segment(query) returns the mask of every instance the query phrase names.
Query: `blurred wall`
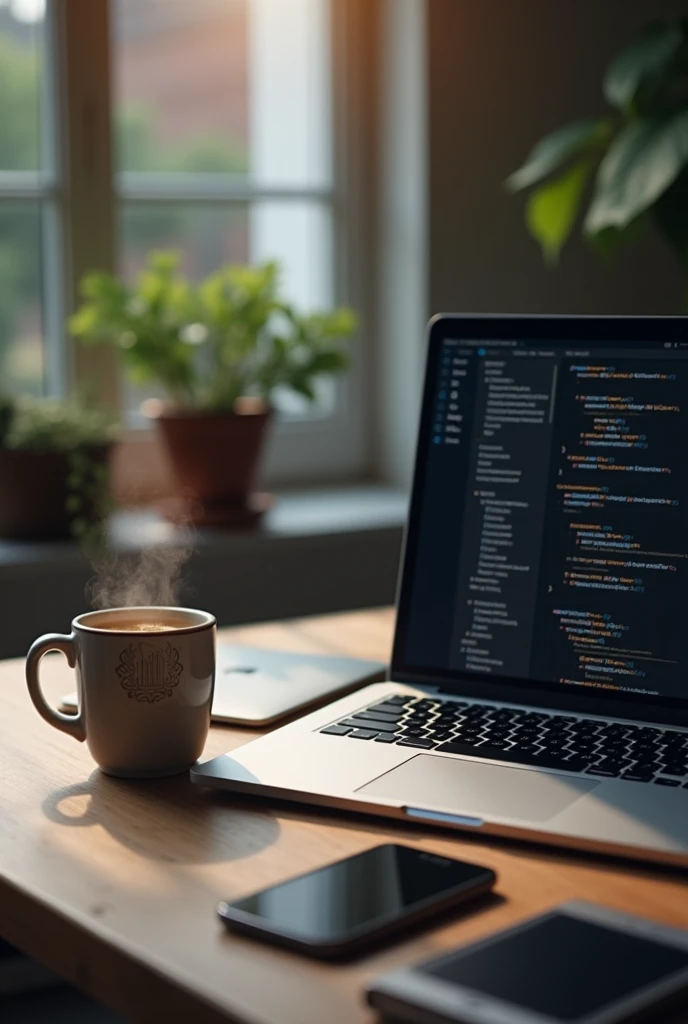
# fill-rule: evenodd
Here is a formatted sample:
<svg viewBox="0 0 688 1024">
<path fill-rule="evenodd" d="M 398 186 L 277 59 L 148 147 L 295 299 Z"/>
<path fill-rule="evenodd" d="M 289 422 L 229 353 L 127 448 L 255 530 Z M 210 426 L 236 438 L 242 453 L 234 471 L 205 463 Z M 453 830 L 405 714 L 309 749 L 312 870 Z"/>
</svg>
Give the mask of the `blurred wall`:
<svg viewBox="0 0 688 1024">
<path fill-rule="evenodd" d="M 433 311 L 652 313 L 682 313 L 682 281 L 674 259 L 655 236 L 641 241 L 609 271 L 578 237 L 564 250 L 558 270 L 544 268 L 538 248 L 526 233 L 523 221 L 524 196 L 509 196 L 501 184 L 520 164 L 534 143 L 544 134 L 569 121 L 605 112 L 600 83 L 607 63 L 650 19 L 688 14 L 688 0 L 433 0 L 427 0 L 429 73 L 429 304 Z"/>
</svg>

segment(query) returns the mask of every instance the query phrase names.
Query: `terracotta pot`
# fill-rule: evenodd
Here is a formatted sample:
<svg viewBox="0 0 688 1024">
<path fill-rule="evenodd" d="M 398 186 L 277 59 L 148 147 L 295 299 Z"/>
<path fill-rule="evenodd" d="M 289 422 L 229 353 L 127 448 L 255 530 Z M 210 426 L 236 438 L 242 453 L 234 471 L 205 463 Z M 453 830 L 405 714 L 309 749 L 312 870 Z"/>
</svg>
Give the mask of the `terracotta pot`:
<svg viewBox="0 0 688 1024">
<path fill-rule="evenodd" d="M 29 451 L 0 449 L 0 536 L 19 539 L 53 539 L 69 537 L 73 513 L 68 512 L 66 505 L 69 494 L 67 478 L 71 469 L 68 454 L 56 452 L 38 453 Z M 102 463 L 109 458 L 110 446 L 100 446 L 90 450 L 91 457 Z"/>
<path fill-rule="evenodd" d="M 265 406 L 256 404 L 245 411 L 229 413 L 206 413 L 182 410 L 165 410 L 156 417 L 176 480 L 180 499 L 184 501 L 190 517 L 196 522 L 232 522 L 235 514 L 240 521 L 242 510 L 248 509 L 266 433 L 272 414 Z"/>
</svg>

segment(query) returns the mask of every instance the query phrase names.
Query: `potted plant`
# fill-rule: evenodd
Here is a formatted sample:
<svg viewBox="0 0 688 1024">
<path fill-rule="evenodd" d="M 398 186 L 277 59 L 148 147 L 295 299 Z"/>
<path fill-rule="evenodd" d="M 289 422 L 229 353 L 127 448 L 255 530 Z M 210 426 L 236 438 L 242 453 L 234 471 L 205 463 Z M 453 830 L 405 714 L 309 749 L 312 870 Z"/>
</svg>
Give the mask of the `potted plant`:
<svg viewBox="0 0 688 1024">
<path fill-rule="evenodd" d="M 285 387 L 313 402 L 317 377 L 340 373 L 348 364 L 345 342 L 357 327 L 354 313 L 346 308 L 303 316 L 279 296 L 278 266 L 273 261 L 257 266 L 226 266 L 194 286 L 179 273 L 179 256 L 173 252 L 152 252 L 143 271 L 132 287 L 112 274 L 97 272 L 86 275 L 80 288 L 84 302 L 69 322 L 72 333 L 84 342 L 112 342 L 134 382 L 161 384 L 166 396 L 156 417 L 178 483 L 184 515 L 199 524 L 244 523 L 254 520 L 261 510 L 251 505 L 251 495 L 264 438 L 273 413 L 272 403 L 276 390 Z"/>
<path fill-rule="evenodd" d="M 533 149 L 521 168 L 505 182 L 511 191 L 532 188 L 525 208 L 526 227 L 541 246 L 545 260 L 553 264 L 572 232 L 582 205 L 588 203 L 582 226 L 583 236 L 604 254 L 636 238 L 650 220 L 673 249 L 684 270 L 688 265 L 688 20 L 651 24 L 635 43 L 614 57 L 603 79 L 603 94 L 613 111 L 606 117 L 572 123 L 543 138 Z"/>
<path fill-rule="evenodd" d="M 0 399 L 0 536 L 12 538 L 62 538 L 71 535 L 85 541 L 93 537 L 93 528 L 102 518 L 107 492 L 109 455 L 116 436 L 116 426 L 108 413 L 89 407 L 77 397 L 63 401 L 24 397 Z"/>
</svg>

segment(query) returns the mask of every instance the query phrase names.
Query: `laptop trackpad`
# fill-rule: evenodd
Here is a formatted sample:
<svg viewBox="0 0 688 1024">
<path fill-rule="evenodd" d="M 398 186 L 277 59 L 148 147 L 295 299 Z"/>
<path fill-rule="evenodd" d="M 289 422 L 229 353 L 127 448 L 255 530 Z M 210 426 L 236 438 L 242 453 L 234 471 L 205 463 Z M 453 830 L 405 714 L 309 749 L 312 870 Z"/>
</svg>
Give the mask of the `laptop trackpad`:
<svg viewBox="0 0 688 1024">
<path fill-rule="evenodd" d="M 463 813 L 485 818 L 495 817 L 533 821 L 546 821 L 595 788 L 599 783 L 592 780 L 438 756 L 417 755 L 396 768 L 359 788 L 358 793 L 398 801 L 409 807 L 438 809 L 453 813 Z"/>
</svg>

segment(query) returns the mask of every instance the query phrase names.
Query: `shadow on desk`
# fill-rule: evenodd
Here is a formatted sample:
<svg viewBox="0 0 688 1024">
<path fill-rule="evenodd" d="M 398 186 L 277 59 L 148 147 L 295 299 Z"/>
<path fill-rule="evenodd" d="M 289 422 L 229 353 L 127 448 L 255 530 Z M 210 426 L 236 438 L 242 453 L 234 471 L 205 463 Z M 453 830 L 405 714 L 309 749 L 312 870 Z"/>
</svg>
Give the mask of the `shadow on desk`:
<svg viewBox="0 0 688 1024">
<path fill-rule="evenodd" d="M 688 867 L 647 861 L 566 846 L 556 846 L 524 839 L 492 835 L 469 829 L 452 829 L 425 823 L 421 824 L 407 818 L 395 819 L 338 807 L 334 809 L 291 800 L 279 800 L 275 798 L 269 802 L 283 820 L 304 820 L 315 823 L 334 825 L 339 829 L 357 832 L 374 830 L 380 841 L 402 842 L 412 837 L 414 841 L 424 838 L 486 847 L 506 853 L 515 853 L 542 863 L 569 865 L 574 864 L 614 875 L 622 873 L 640 878 L 688 881 Z M 205 796 L 235 810 L 245 806 L 247 810 L 261 810 L 262 804 L 248 794 L 208 790 Z M 679 1023 L 688 1024 L 688 1017 Z"/>
<path fill-rule="evenodd" d="M 229 807 L 192 785 L 187 774 L 160 780 L 120 780 L 105 775 L 96 768 L 86 781 L 55 790 L 43 801 L 43 813 L 54 823 L 70 828 L 102 827 L 119 843 L 130 850 L 149 859 L 184 865 L 231 861 L 246 858 L 276 843 L 280 833 L 279 823 L 273 814 L 254 805 Z"/>
</svg>

